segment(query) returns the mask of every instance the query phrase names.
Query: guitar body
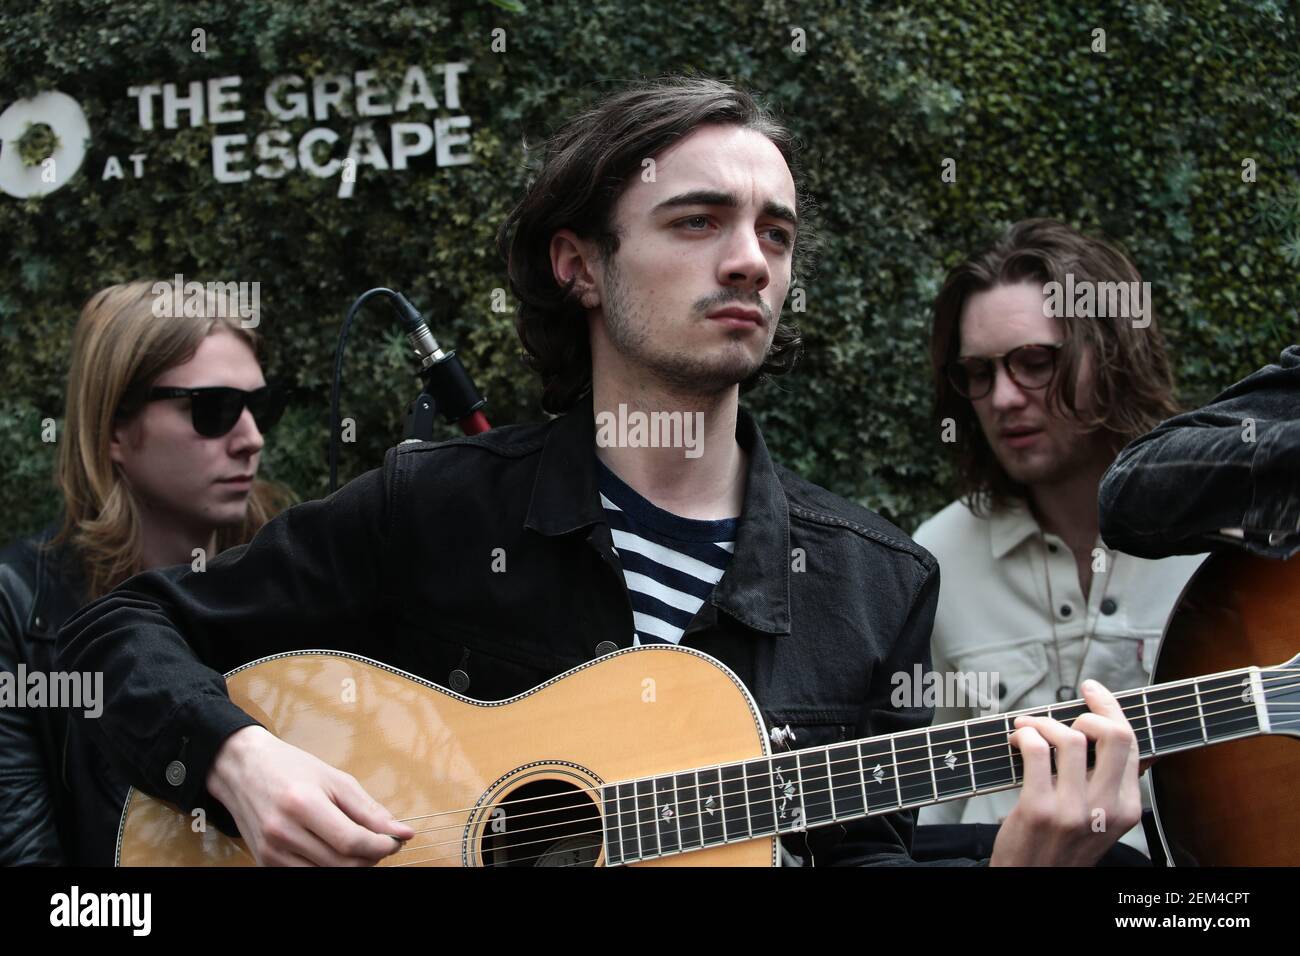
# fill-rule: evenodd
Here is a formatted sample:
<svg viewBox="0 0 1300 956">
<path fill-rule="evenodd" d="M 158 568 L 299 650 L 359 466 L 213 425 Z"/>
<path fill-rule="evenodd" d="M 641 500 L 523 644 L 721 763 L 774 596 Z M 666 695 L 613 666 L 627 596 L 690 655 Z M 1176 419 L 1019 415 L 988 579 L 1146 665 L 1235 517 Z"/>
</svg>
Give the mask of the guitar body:
<svg viewBox="0 0 1300 956">
<path fill-rule="evenodd" d="M 1300 740 L 1284 735 L 1270 735 L 1164 755 L 1149 769 L 1155 811 L 1167 857 L 1172 865 L 1251 866 L 1300 866 Z M 1163 683 L 1291 657 L 1300 637 L 1300 559 L 1270 560 L 1235 551 L 1211 554 L 1188 584 L 1166 628 L 1154 666 L 1152 683 Z"/>
<path fill-rule="evenodd" d="M 477 702 L 396 669 L 342 652 L 306 651 L 272 656 L 227 674 L 229 697 L 277 736 L 357 778 L 366 791 L 418 833 L 379 865 L 601 865 L 601 784 L 767 755 L 766 730 L 751 696 L 734 674 L 706 654 L 673 645 L 625 649 L 569 671 L 522 695 L 500 702 Z M 117 862 L 123 866 L 254 865 L 247 846 L 166 803 L 132 788 L 119 831 Z M 777 838 L 767 837 L 670 856 L 635 865 L 777 865 Z"/>
</svg>

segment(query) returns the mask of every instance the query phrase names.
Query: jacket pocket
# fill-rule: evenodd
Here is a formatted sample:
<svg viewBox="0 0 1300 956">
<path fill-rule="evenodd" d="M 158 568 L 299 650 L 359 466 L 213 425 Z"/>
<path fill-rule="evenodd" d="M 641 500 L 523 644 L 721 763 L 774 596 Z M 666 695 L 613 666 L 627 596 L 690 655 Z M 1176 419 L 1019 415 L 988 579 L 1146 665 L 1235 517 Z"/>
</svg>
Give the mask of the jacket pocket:
<svg viewBox="0 0 1300 956">
<path fill-rule="evenodd" d="M 964 674 L 974 674 L 975 687 L 981 686 L 981 680 L 995 699 L 990 707 L 979 708 L 982 714 L 1000 713 L 1032 706 L 1032 691 L 1042 682 L 1049 670 L 1046 648 L 1039 642 L 995 649 L 967 652 L 953 659 L 953 669 Z"/>
</svg>

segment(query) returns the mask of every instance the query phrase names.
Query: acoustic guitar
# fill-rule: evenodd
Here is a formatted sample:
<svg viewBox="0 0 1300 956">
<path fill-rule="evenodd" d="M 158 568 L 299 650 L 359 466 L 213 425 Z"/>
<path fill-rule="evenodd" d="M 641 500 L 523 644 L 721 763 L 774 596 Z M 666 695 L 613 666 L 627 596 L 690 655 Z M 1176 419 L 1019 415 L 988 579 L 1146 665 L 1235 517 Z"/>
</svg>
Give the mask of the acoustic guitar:
<svg viewBox="0 0 1300 956">
<path fill-rule="evenodd" d="M 778 835 L 1020 786 L 1024 762 L 1008 739 L 1021 712 L 1069 722 L 1088 710 L 1081 700 L 893 734 L 780 753 L 770 752 L 764 721 L 748 690 L 725 665 L 694 649 L 670 645 L 626 648 L 584 664 L 508 701 L 479 702 L 381 663 L 337 651 L 295 651 L 255 661 L 226 674 L 229 697 L 273 733 L 351 775 L 417 834 L 380 866 L 778 865 Z M 1300 750 L 1290 738 L 1300 736 L 1300 656 L 1276 666 L 1258 666 L 1296 649 L 1300 564 L 1216 555 L 1203 564 L 1170 620 L 1150 686 L 1116 694 L 1136 735 L 1142 757 L 1163 757 L 1152 769 L 1162 835 L 1173 862 L 1296 864 Z M 253 865 L 245 843 L 166 803 L 133 789 L 127 797 L 118 833 L 117 865 Z"/>
</svg>

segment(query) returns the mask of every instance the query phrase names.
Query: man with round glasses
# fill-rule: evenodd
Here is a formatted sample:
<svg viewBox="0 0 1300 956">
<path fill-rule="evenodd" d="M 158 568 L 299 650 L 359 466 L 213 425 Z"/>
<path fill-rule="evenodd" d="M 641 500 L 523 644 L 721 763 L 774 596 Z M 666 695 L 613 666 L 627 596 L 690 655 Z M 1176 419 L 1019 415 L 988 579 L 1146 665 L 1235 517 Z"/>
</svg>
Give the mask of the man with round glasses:
<svg viewBox="0 0 1300 956">
<path fill-rule="evenodd" d="M 931 354 L 940 437 L 955 453 L 959 498 L 920 526 L 913 537 L 940 560 L 941 590 L 932 640 L 933 672 L 964 675 L 986 692 L 938 702 L 935 724 L 1079 699 L 1081 682 L 1090 677 L 1117 691 L 1147 684 L 1166 617 L 1204 554 L 1152 561 L 1107 549 L 1099 536 L 1098 489 L 1102 476 L 1124 444 L 1178 411 L 1165 345 L 1135 267 L 1118 249 L 1050 219 L 1015 223 L 995 243 L 952 269 L 935 303 Z M 983 855 L 999 824 L 1015 807 L 1020 791 L 1010 789 L 922 809 L 914 852 L 918 856 Z M 1151 850 L 1142 825 L 1123 835 L 1108 860 L 1143 864 Z M 1061 288 L 1080 291 L 1079 300 L 1060 301 Z"/>
</svg>

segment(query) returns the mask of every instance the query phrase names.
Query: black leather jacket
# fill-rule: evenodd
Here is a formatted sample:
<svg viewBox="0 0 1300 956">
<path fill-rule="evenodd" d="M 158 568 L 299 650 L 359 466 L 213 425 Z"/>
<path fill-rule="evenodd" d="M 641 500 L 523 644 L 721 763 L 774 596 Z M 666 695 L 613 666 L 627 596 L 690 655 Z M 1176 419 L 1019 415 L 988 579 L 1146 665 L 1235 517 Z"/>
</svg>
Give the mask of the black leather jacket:
<svg viewBox="0 0 1300 956">
<path fill-rule="evenodd" d="M 1140 557 L 1157 558 L 1172 554 L 1191 554 L 1230 545 L 1267 557 L 1285 559 L 1300 553 L 1300 344 L 1285 348 L 1276 364 L 1266 366 L 1222 392 L 1205 407 L 1172 417 L 1125 447 L 1104 476 L 1099 493 L 1101 533 L 1108 546 Z M 1240 537 L 1224 535 L 1224 528 L 1239 529 Z"/>
<path fill-rule="evenodd" d="M 67 713 L 58 709 L 0 706 L 0 865 L 60 865 L 70 860 L 73 844 L 70 782 L 64 760 L 67 730 Z M 51 553 L 40 547 L 55 535 L 59 525 L 53 522 L 37 534 L 11 542 L 0 553 L 0 671 L 17 675 L 21 664 L 27 673 L 57 671 L 55 646 L 58 627 L 85 602 L 80 567 L 65 548 Z"/>
<path fill-rule="evenodd" d="M 597 492 L 592 406 L 589 398 L 573 412 L 546 424 L 510 426 L 447 442 L 402 444 L 388 450 L 383 466 L 357 478 L 326 499 L 300 503 L 272 519 L 249 544 L 223 552 L 198 573 L 186 565 L 143 572 L 69 619 L 59 635 L 61 662 L 69 670 L 106 672 L 101 719 L 79 722 L 127 779 L 186 810 L 204 806 L 209 820 L 231 833 L 231 818 L 206 791 L 205 781 L 216 751 L 230 733 L 257 722 L 229 701 L 221 673 L 252 660 L 292 649 L 329 648 L 360 653 L 485 701 L 519 694 L 634 637 L 633 613 Z M 753 418 L 741 409 L 736 436 L 749 453 L 747 484 L 731 565 L 681 640 L 727 664 L 751 690 L 769 727 L 791 726 L 800 747 L 927 726 L 931 708 L 893 706 L 891 675 L 929 664 L 929 643 L 940 578 L 935 558 L 887 521 L 773 464 Z M 904 811 L 782 838 L 785 849 L 800 860 L 843 865 L 908 864 L 915 814 Z M 508 573 L 493 569 L 503 553 Z"/>
</svg>

